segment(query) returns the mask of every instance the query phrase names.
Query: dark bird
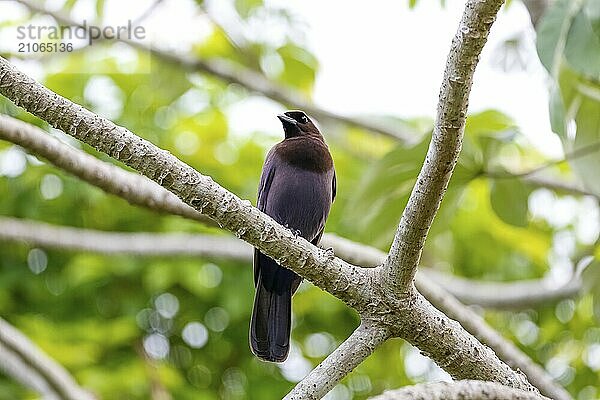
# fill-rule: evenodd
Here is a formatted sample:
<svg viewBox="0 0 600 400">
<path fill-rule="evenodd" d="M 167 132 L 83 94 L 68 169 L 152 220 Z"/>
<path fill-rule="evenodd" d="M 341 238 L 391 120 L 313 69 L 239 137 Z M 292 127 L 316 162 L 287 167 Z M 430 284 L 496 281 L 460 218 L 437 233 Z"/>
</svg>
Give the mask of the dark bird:
<svg viewBox="0 0 600 400">
<path fill-rule="evenodd" d="M 289 111 L 277 116 L 282 123 L 285 135 L 284 140 L 274 146 L 268 153 L 262 171 L 258 193 L 258 208 L 279 223 L 287 227 L 315 245 L 319 242 L 333 201 L 336 194 L 336 179 L 333 161 L 323 137 L 318 129 L 303 111 Z M 265 361 L 276 362 L 283 362 L 288 356 L 291 325 L 291 298 L 303 279 L 290 270 L 280 266 L 272 259 L 255 248 L 254 255 L 254 280 L 256 290 L 250 329 L 250 345 L 254 354 Z"/>
</svg>

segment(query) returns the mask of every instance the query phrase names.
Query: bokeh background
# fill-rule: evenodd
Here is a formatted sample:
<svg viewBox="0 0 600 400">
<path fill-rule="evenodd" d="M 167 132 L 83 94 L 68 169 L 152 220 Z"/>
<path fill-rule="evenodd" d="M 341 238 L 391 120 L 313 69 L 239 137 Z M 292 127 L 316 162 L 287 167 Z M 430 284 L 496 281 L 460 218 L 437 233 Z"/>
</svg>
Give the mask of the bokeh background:
<svg viewBox="0 0 600 400">
<path fill-rule="evenodd" d="M 574 150 L 600 141 L 600 7 L 595 0 L 586 1 L 569 17 L 568 2 L 557 0 L 535 30 L 521 1 L 513 0 L 502 9 L 476 71 L 463 152 L 441 210 L 427 242 L 422 264 L 438 271 L 476 280 L 508 282 L 536 278 L 550 289 L 561 286 L 583 272 L 585 283 L 578 296 L 528 309 L 497 311 L 478 309 L 494 327 L 547 369 L 578 400 L 600 399 L 600 281 L 594 256 L 600 227 L 597 151 L 570 158 Z M 35 3 L 78 21 L 114 26 L 136 21 L 149 34 L 143 43 L 194 58 L 227 60 L 231 65 L 251 69 L 327 110 L 368 119 L 411 134 L 411 144 L 343 124 L 318 120 L 334 156 L 338 180 L 338 194 L 326 230 L 386 251 L 427 149 L 447 52 L 465 2 L 388 0 L 373 2 L 250 0 L 183 1 L 49 0 Z M 293 348 L 289 359 L 282 365 L 258 363 L 247 347 L 247 331 L 253 295 L 252 269 L 248 263 L 192 257 L 116 256 L 35 247 L 25 242 L 0 242 L 0 314 L 68 369 L 81 384 L 106 399 L 147 399 L 157 395 L 156 387 L 174 399 L 264 399 L 281 397 L 355 329 L 359 317 L 335 298 L 305 283 L 294 298 Z M 276 114 L 286 109 L 283 104 L 205 73 L 190 71 L 123 44 L 75 41 L 75 51 L 68 54 L 18 53 L 17 26 L 56 26 L 55 20 L 11 0 L 0 2 L 0 53 L 52 90 L 112 120 L 170 152 L 241 197 L 253 201 L 265 152 L 283 137 Z M 59 225 L 119 232 L 198 232 L 221 235 L 225 233 L 178 217 L 155 214 L 100 191 L 5 142 L 0 142 L 0 214 Z M 385 344 L 328 395 L 330 399 L 363 399 L 393 387 L 450 377 L 410 345 L 396 339 Z M 566 156 L 572 161 L 548 166 L 539 173 L 544 177 L 586 188 L 584 197 L 515 176 Z M 112 161 L 28 115 L 2 97 L 0 111 L 48 129 L 51 134 L 106 161 Z M 0 374 L 0 399 L 32 399 L 38 396 Z"/>
</svg>

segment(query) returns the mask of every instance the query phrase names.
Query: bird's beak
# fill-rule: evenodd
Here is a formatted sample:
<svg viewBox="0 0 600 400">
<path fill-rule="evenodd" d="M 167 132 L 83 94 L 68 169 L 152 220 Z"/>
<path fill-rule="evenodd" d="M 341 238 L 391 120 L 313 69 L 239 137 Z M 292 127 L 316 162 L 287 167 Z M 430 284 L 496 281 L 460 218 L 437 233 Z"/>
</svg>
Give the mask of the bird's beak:
<svg viewBox="0 0 600 400">
<path fill-rule="evenodd" d="M 292 118 L 284 114 L 280 114 L 276 117 L 280 120 L 284 126 L 289 125 L 293 125 L 293 126 L 297 125 L 297 122 Z"/>
</svg>

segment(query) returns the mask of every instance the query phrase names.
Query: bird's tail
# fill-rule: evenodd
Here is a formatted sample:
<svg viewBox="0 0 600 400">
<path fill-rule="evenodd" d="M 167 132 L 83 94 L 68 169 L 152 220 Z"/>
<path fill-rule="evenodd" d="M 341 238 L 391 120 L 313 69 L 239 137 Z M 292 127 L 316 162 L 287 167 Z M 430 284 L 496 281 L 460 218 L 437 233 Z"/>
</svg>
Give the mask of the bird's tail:
<svg viewBox="0 0 600 400">
<path fill-rule="evenodd" d="M 250 329 L 250 346 L 254 354 L 263 360 L 271 362 L 283 362 L 288 357 L 291 326 L 291 297 L 297 286 L 294 282 L 300 278 L 293 272 L 279 266 L 270 258 L 260 254 L 260 270 L 256 284 L 256 289 Z"/>
</svg>

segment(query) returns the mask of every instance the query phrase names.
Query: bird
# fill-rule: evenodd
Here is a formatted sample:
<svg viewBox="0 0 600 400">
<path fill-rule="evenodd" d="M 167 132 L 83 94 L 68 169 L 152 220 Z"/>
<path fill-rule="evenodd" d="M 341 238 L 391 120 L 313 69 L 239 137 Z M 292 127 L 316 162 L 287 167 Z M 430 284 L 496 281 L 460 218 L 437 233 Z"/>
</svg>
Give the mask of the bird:
<svg viewBox="0 0 600 400">
<path fill-rule="evenodd" d="M 282 141 L 273 146 L 267 155 L 263 166 L 259 185 L 257 207 L 278 222 L 313 244 L 318 246 L 332 204 L 336 195 L 336 176 L 333 160 L 321 132 L 304 111 L 291 110 L 277 116 L 283 127 L 285 137 Z M 279 265 L 276 261 L 255 249 L 253 259 L 255 294 L 250 326 L 250 349 L 259 359 L 270 362 L 282 362 L 286 360 L 290 347 L 291 321 L 291 299 L 303 279 L 294 272 Z"/>
</svg>

